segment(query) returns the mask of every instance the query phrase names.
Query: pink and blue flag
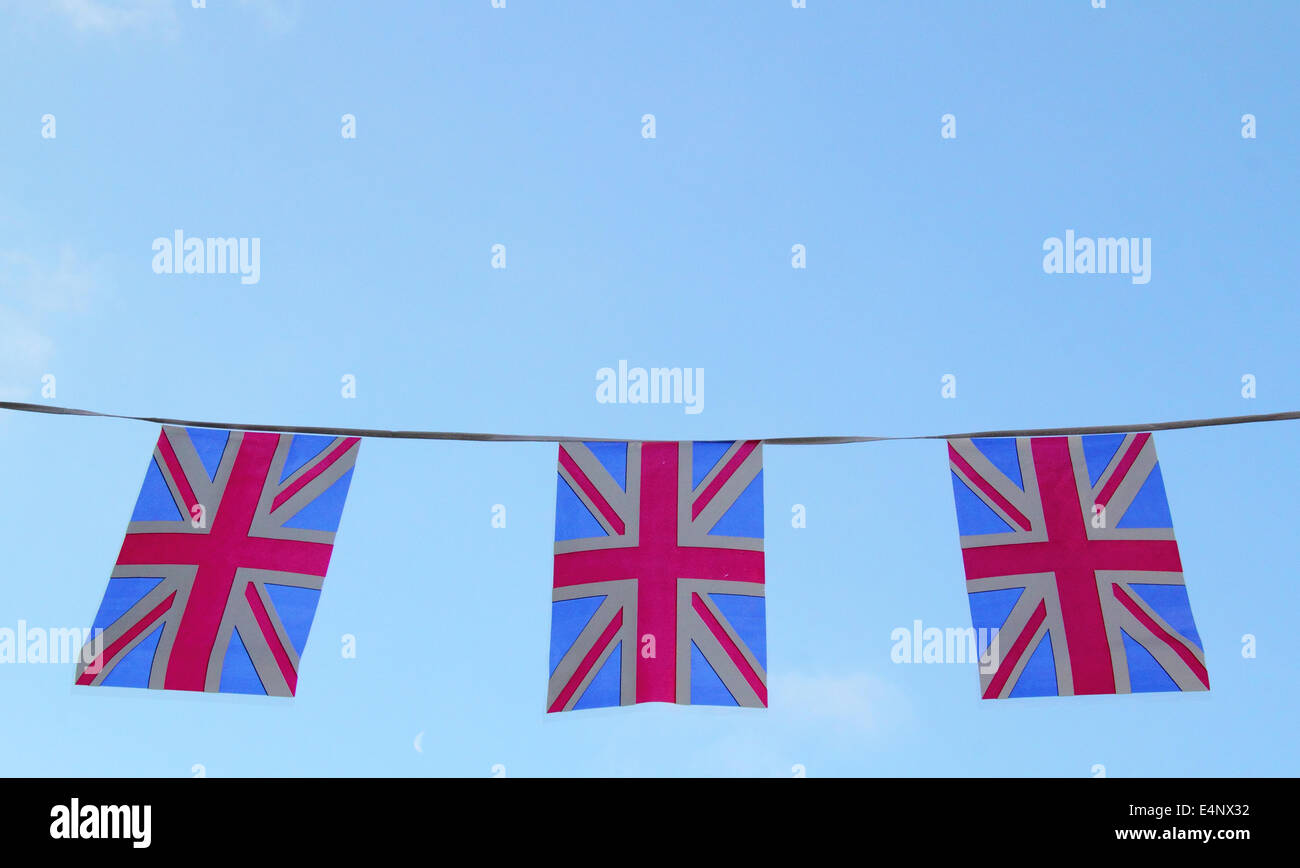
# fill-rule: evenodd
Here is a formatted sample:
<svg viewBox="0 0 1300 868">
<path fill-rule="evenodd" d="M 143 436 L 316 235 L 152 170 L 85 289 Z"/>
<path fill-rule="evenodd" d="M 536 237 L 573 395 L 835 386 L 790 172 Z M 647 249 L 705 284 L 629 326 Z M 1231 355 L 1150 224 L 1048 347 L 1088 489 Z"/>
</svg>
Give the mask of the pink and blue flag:
<svg viewBox="0 0 1300 868">
<path fill-rule="evenodd" d="M 1162 475 L 1150 433 L 1047 437 L 950 439 L 949 458 L 972 619 L 979 643 L 982 698 L 1209 690 L 1204 650 L 1192 616 Z"/>
<path fill-rule="evenodd" d="M 76 684 L 291 696 L 296 693 L 301 659 L 328 566 L 359 447 L 359 438 L 259 433 L 165 426 L 161 431 L 115 565 L 76 674 Z"/>
<path fill-rule="evenodd" d="M 700 442 L 566 442 L 559 445 L 550 668 L 547 708 L 549 712 L 650 702 L 757 707 L 767 706 L 761 442 L 755 441 Z"/>
</svg>

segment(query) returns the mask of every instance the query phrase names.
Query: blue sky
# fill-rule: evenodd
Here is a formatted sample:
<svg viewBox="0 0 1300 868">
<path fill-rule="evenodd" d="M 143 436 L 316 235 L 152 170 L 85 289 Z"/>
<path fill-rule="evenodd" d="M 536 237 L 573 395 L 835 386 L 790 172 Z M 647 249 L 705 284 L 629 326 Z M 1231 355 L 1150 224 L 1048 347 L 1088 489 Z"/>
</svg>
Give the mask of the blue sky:
<svg viewBox="0 0 1300 868">
<path fill-rule="evenodd" d="M 987 4 L 762 0 L 676 4 L 518 0 L 374 4 L 136 0 L 0 3 L 0 354 L 3 398 L 40 401 L 42 375 L 56 376 L 58 404 L 129 413 L 233 421 L 697 439 L 840 433 L 894 434 L 1134 422 L 1297 409 L 1296 310 L 1295 5 L 1065 0 Z M 970 624 L 944 445 L 922 442 L 765 449 L 769 711 L 658 706 L 544 715 L 555 488 L 554 446 L 364 441 L 294 701 L 73 687 L 71 665 L 1 664 L 0 771 L 36 775 L 484 775 L 759 775 L 1095 775 L 1298 775 L 1295 741 L 1295 423 L 1158 433 L 1161 463 L 1212 692 L 981 702 L 974 664 L 892 664 L 893 628 Z M 90 626 L 136 498 L 157 428 L 141 423 L 5 414 L 0 420 L 1 628 Z M 154 274 L 152 241 L 180 229 L 189 235 L 260 237 L 262 277 Z M 1152 238 L 1152 277 L 1044 274 L 1042 242 L 1066 233 Z M 705 407 L 597 404 L 595 372 L 618 363 L 704 368 Z M 790 268 L 791 245 L 806 244 L 807 269 Z M 491 245 L 506 244 L 507 268 L 491 268 Z M 956 115 L 957 138 L 940 138 L 943 114 Z M 807 528 L 790 527 L 794 503 L 807 506 Z M 1244 113 L 1256 115 L 1258 138 L 1241 137 Z M 939 396 L 944 374 L 956 376 L 957 398 Z M 356 139 L 339 135 L 345 113 L 356 115 Z M 343 375 L 356 376 L 357 398 L 340 397 Z M 656 139 L 641 137 L 643 114 L 656 115 Z M 507 506 L 507 528 L 490 527 L 496 503 Z M 1257 398 L 1242 398 L 1242 375 L 1256 377 Z M 344 633 L 356 637 L 356 659 L 339 653 Z M 56 138 L 42 138 L 43 115 L 56 116 Z M 1242 657 L 1243 635 L 1256 636 L 1257 657 Z"/>
</svg>

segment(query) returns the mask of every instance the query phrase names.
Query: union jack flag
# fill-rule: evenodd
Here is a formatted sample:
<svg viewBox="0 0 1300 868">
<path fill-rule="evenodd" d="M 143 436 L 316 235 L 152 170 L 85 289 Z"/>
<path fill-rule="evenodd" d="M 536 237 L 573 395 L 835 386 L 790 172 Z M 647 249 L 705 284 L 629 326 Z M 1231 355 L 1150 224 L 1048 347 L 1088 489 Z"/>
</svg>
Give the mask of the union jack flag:
<svg viewBox="0 0 1300 868">
<path fill-rule="evenodd" d="M 949 456 L 972 619 L 977 632 L 993 636 L 981 649 L 981 691 L 983 698 L 1209 690 L 1204 651 L 1193 620 L 1154 443 L 1149 433 L 1059 437 L 954 439 L 949 442 Z"/>
<path fill-rule="evenodd" d="M 105 595 L 77 667 L 76 684 L 292 696 L 296 691 L 300 660 L 326 572 L 359 447 L 359 438 L 224 431 L 166 426 L 161 431 Z"/>
<path fill-rule="evenodd" d="M 767 706 L 761 442 L 735 442 L 566 442 L 559 446 L 550 673 L 547 706 L 549 712 L 647 702 L 763 707 Z"/>
</svg>

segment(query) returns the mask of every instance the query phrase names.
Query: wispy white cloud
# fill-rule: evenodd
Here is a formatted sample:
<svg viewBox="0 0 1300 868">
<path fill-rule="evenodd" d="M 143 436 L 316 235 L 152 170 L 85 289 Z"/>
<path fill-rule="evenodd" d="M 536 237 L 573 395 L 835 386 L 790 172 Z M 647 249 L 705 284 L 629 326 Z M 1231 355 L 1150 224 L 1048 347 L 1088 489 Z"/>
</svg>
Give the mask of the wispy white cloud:
<svg viewBox="0 0 1300 868">
<path fill-rule="evenodd" d="M 126 32 L 170 31 L 177 23 L 175 3 L 170 0 L 47 0 L 48 7 L 64 19 L 77 31 L 90 34 L 104 34 L 111 35 Z"/>
<path fill-rule="evenodd" d="M 770 706 L 787 710 L 791 718 L 827 723 L 845 730 L 879 730 L 901 722 L 908 710 L 899 691 L 886 681 L 865 673 L 831 674 L 815 674 L 789 672 L 772 676 L 770 688 Z"/>
<path fill-rule="evenodd" d="M 102 285 L 96 269 L 81 260 L 70 246 L 64 245 L 56 254 L 46 257 L 37 257 L 22 251 L 0 250 L 0 396 L 10 401 L 29 397 L 39 384 L 40 377 L 48 371 L 55 354 L 56 343 L 49 333 L 50 327 L 62 314 L 87 312 Z"/>
<path fill-rule="evenodd" d="M 0 304 L 0 400 L 20 400 L 30 397 L 41 373 L 45 371 L 54 352 L 54 343 L 41 329 L 31 316 L 9 306 Z"/>
<path fill-rule="evenodd" d="M 892 736 L 909 721 L 912 712 L 904 694 L 896 686 L 870 673 L 786 673 L 769 675 L 769 709 L 765 712 L 738 712 L 734 709 L 693 706 L 687 711 L 708 724 L 710 713 L 739 724 L 722 738 L 706 738 L 692 755 L 693 768 L 699 773 L 733 776 L 778 777 L 822 776 L 836 771 L 824 765 L 826 753 L 841 745 L 851 749 L 858 759 L 874 751 L 886 750 Z"/>
<path fill-rule="evenodd" d="M 190 0 L 0 0 L 0 10 L 30 17 L 44 18 L 52 15 L 62 20 L 76 32 L 90 36 L 148 35 L 173 37 L 177 35 L 182 21 L 181 12 L 193 12 L 194 16 L 219 13 L 216 0 L 203 9 L 194 9 Z M 283 34 L 295 28 L 303 10 L 302 0 L 241 0 L 236 8 L 272 34 Z M 184 20 L 202 22 L 203 18 L 193 17 Z"/>
<path fill-rule="evenodd" d="M 268 31 L 275 33 L 285 33 L 295 28 L 302 10 L 301 3 L 296 0 L 241 0 L 241 6 L 252 12 Z"/>
<path fill-rule="evenodd" d="M 64 244 L 51 264 L 20 251 L 0 250 L 0 287 L 5 298 L 13 300 L 36 312 L 85 312 L 98 286 L 98 281 L 93 268 L 79 258 L 71 246 Z"/>
</svg>

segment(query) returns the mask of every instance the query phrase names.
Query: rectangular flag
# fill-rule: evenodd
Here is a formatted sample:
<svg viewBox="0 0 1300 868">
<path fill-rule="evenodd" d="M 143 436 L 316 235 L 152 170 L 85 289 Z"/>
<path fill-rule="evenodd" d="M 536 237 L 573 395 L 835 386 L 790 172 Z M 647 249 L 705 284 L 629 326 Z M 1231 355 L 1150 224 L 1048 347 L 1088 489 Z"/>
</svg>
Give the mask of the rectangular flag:
<svg viewBox="0 0 1300 868">
<path fill-rule="evenodd" d="M 163 426 L 118 557 L 76 673 L 76 684 L 291 696 L 296 692 L 300 660 L 317 604 L 359 448 L 359 438 L 261 433 Z"/>
<path fill-rule="evenodd" d="M 566 442 L 559 445 L 550 670 L 547 706 L 549 712 L 647 702 L 763 707 L 767 706 L 761 442 L 757 441 L 689 442 Z"/>
<path fill-rule="evenodd" d="M 1075 436 L 957 439 L 949 441 L 949 457 L 972 619 L 981 643 L 981 691 L 983 698 L 1209 690 L 1204 651 L 1193 620 L 1159 464 L 1150 433 Z"/>
</svg>

